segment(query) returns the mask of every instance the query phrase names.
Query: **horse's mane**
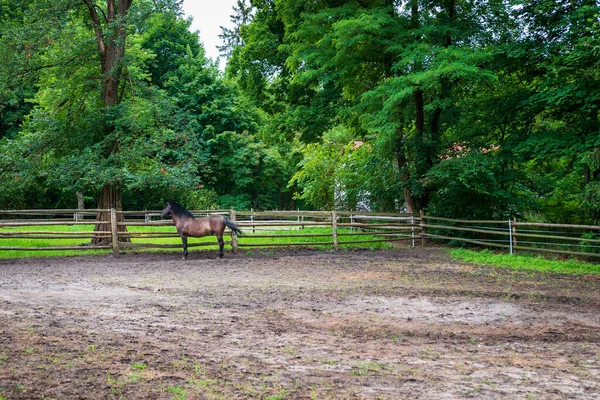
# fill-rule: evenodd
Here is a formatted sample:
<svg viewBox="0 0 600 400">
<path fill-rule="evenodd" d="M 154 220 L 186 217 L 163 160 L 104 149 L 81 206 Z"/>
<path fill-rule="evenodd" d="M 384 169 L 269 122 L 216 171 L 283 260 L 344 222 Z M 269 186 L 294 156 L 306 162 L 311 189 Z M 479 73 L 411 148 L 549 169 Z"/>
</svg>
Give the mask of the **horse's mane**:
<svg viewBox="0 0 600 400">
<path fill-rule="evenodd" d="M 195 216 L 189 211 L 184 207 L 177 203 L 173 201 L 168 201 L 171 206 L 171 213 L 179 217 L 195 218 Z"/>
</svg>

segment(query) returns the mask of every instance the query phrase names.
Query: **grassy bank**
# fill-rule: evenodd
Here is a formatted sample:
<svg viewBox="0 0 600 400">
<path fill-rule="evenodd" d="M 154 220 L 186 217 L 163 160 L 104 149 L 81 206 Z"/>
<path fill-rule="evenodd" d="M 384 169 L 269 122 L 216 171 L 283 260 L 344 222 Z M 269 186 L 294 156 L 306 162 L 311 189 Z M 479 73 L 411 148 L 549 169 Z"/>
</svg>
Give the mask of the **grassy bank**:
<svg viewBox="0 0 600 400">
<path fill-rule="evenodd" d="M 483 265 L 489 265 L 508 268 L 515 270 L 525 270 L 566 274 L 589 274 L 600 275 L 600 264 L 596 263 L 591 263 L 570 259 L 565 260 L 547 259 L 539 255 L 522 255 L 496 254 L 488 250 L 477 251 L 461 249 L 455 249 L 450 251 L 450 255 L 458 260 Z"/>
</svg>

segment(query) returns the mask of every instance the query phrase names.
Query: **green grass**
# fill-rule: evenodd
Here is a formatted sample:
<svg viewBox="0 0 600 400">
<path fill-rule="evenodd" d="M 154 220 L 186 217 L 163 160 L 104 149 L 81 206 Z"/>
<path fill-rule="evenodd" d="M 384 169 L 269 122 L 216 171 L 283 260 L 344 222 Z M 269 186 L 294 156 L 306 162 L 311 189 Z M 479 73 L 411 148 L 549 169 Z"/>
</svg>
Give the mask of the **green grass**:
<svg viewBox="0 0 600 400">
<path fill-rule="evenodd" d="M 90 239 L 75 238 L 75 239 L 66 238 L 54 239 L 37 239 L 27 238 L 23 239 L 5 238 L 0 238 L 0 247 L 29 247 L 33 248 L 46 247 L 78 246 L 90 243 Z M 7 250 L 0 250 L 0 258 L 6 258 L 58 256 L 69 256 L 87 254 L 106 254 L 111 250 L 88 250 L 84 251 L 74 250 L 49 250 L 29 251 Z M 0 228 L 0 233 L 5 232 L 38 232 L 42 234 L 49 232 L 93 232 L 94 224 L 88 225 L 71 225 L 49 226 L 23 227 L 10 227 Z"/>
<path fill-rule="evenodd" d="M 275 244 L 269 247 L 276 247 L 279 245 L 288 245 L 296 243 L 306 243 L 327 242 L 330 244 L 324 245 L 313 245 L 319 249 L 331 249 L 333 244 L 332 232 L 332 228 L 307 228 L 300 230 L 283 230 L 279 231 L 259 232 L 253 233 L 248 230 L 243 230 L 246 234 L 239 238 L 239 243 L 244 244 L 263 245 L 269 243 Z M 343 242 L 378 239 L 378 237 L 367 235 L 368 236 L 353 235 L 343 236 L 339 235 L 338 240 L 341 248 L 350 248 L 354 247 L 375 249 L 382 248 L 391 248 L 390 244 L 386 242 L 363 243 L 355 244 L 343 244 Z M 324 235 L 325 236 L 298 237 L 256 238 L 252 236 L 261 234 L 291 235 L 314 234 Z M 350 229 L 338 229 L 338 233 L 351 233 Z"/>
<path fill-rule="evenodd" d="M 325 242 L 332 243 L 331 228 L 309 228 L 301 230 L 287 230 L 252 233 L 249 228 L 244 229 L 246 234 L 239 239 L 239 244 L 250 244 L 258 247 L 251 247 L 239 246 L 240 251 L 258 252 L 262 249 L 274 248 L 297 243 L 308 243 Z M 32 248 L 72 246 L 82 246 L 82 250 L 39 250 L 33 251 L 11 250 L 0 250 L 0 258 L 40 257 L 57 256 L 70 256 L 88 254 L 111 254 L 111 249 L 84 250 L 91 240 L 87 238 L 32 239 L 0 238 L 0 247 L 28 247 Z M 0 228 L 0 232 L 28 232 L 35 231 L 41 234 L 45 232 L 93 232 L 94 224 L 73 226 L 63 225 L 58 226 L 14 227 Z M 178 248 L 163 248 L 157 249 L 135 248 L 134 251 L 154 252 L 159 251 L 166 251 L 181 252 L 181 239 L 177 236 L 164 238 L 135 238 L 131 240 L 135 243 L 149 243 L 174 245 Z M 189 251 L 208 250 L 218 250 L 218 245 L 214 235 L 201 238 L 192 238 L 188 239 L 188 245 L 203 243 L 211 244 L 210 246 L 190 247 Z M 174 226 L 128 226 L 128 232 L 176 233 Z M 353 244 L 340 244 L 340 249 L 351 248 L 368 248 L 372 249 L 391 248 L 391 244 L 384 242 L 374 242 L 376 243 Z M 262 234 L 296 235 L 305 234 L 322 234 L 328 236 L 258 238 L 252 236 Z M 339 236 L 339 242 L 376 239 L 375 236 Z M 321 250 L 333 248 L 332 244 L 322 245 L 316 244 L 312 246 Z M 231 241 L 230 237 L 226 235 L 225 242 Z M 230 245 L 226 245 L 226 252 L 230 249 Z M 340 234 L 349 230 L 339 230 Z M 270 246 L 265 245 L 272 242 Z"/>
<path fill-rule="evenodd" d="M 495 254 L 488 250 L 476 251 L 461 249 L 454 249 L 449 252 L 452 257 L 459 260 L 482 265 L 489 265 L 509 268 L 515 270 L 525 270 L 566 274 L 591 274 L 600 275 L 600 264 L 596 263 L 589 263 L 571 259 L 566 260 L 546 259 L 539 255 L 523 255 Z"/>
</svg>

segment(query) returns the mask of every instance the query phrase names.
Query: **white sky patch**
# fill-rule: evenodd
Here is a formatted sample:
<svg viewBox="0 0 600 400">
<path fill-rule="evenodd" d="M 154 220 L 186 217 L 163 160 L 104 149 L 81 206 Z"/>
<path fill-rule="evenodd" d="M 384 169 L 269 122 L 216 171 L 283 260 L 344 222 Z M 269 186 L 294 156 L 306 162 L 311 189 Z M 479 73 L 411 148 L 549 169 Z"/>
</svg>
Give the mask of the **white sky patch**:
<svg viewBox="0 0 600 400">
<path fill-rule="evenodd" d="M 231 29 L 232 25 L 229 17 L 234 13 L 232 7 L 237 5 L 237 0 L 184 0 L 183 5 L 183 10 L 186 16 L 191 16 L 193 20 L 190 30 L 200 32 L 200 39 L 204 44 L 207 57 L 216 61 L 219 56 L 219 52 L 216 46 L 220 46 L 223 44 L 221 40 L 218 36 L 221 32 L 220 25 Z M 220 59 L 221 69 L 223 69 L 225 60 Z"/>
</svg>

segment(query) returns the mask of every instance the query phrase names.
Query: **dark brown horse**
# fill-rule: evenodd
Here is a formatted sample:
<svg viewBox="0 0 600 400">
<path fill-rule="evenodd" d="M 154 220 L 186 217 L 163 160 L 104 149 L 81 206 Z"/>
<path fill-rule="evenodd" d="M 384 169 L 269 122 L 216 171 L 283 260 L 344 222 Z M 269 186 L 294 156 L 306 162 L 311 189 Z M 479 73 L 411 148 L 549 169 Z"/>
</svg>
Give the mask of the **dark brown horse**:
<svg viewBox="0 0 600 400">
<path fill-rule="evenodd" d="M 197 218 L 189 211 L 182 206 L 172 201 L 168 201 L 160 216 L 163 218 L 170 215 L 182 240 L 184 252 L 183 260 L 188 257 L 187 242 L 187 237 L 203 237 L 212 234 L 216 234 L 219 246 L 219 251 L 218 256 L 222 259 L 224 245 L 223 234 L 226 227 L 228 227 L 236 234 L 243 234 L 241 230 L 227 217 L 217 215 L 213 215 L 202 218 Z"/>
</svg>

